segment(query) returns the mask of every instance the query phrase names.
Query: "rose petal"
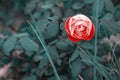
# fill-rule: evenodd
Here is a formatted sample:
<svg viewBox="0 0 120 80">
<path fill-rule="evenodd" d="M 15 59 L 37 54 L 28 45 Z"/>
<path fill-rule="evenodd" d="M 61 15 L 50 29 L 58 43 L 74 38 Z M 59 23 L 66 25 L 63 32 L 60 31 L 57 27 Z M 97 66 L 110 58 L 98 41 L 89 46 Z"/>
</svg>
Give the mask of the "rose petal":
<svg viewBox="0 0 120 80">
<path fill-rule="evenodd" d="M 89 35 L 92 29 L 93 25 L 94 24 L 90 21 L 88 21 L 90 22 L 86 21 L 87 26 L 86 26 L 88 30 L 87 33 Z"/>
<path fill-rule="evenodd" d="M 75 24 L 75 26 L 84 25 L 82 26 L 87 26 L 87 24 L 85 22 L 81 21 L 78 20 Z"/>
<path fill-rule="evenodd" d="M 82 40 L 75 38 L 68 34 L 69 41 L 70 40 L 73 42 L 77 42 Z"/>
<path fill-rule="evenodd" d="M 70 18 L 69 23 L 69 27 L 70 33 L 73 37 L 74 31 L 76 26 L 72 25 L 72 22 L 73 18 Z"/>
<path fill-rule="evenodd" d="M 90 40 L 94 37 L 95 29 L 94 24 L 92 24 L 92 28 L 90 33 L 89 36 L 84 39 L 85 40 L 89 41 Z"/>
<path fill-rule="evenodd" d="M 67 19 L 65 23 L 65 31 L 70 34 L 69 25 L 69 21 L 71 17 L 67 18 Z"/>
<path fill-rule="evenodd" d="M 82 32 L 78 32 L 76 29 L 74 32 L 74 35 L 73 35 L 75 38 L 82 39 Z"/>
<path fill-rule="evenodd" d="M 78 20 L 85 21 L 91 21 L 88 17 L 82 14 L 79 14 L 72 17 L 76 18 L 76 16 Z"/>
</svg>

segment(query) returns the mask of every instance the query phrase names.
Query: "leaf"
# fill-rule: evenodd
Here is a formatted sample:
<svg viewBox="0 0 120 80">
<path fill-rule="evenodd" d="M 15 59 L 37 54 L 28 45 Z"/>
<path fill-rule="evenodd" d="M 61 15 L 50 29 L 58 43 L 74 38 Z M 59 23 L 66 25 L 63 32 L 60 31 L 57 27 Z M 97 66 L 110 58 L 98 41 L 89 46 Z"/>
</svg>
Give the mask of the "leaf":
<svg viewBox="0 0 120 80">
<path fill-rule="evenodd" d="M 62 60 L 58 59 L 56 60 L 58 61 L 56 61 L 59 66 L 62 64 Z"/>
<path fill-rule="evenodd" d="M 29 34 L 27 33 L 19 33 L 12 35 L 15 36 L 17 38 L 24 37 L 25 36 L 29 36 Z"/>
<path fill-rule="evenodd" d="M 53 76 L 49 78 L 47 79 L 49 80 L 55 80 L 57 79 Z"/>
<path fill-rule="evenodd" d="M 69 60 L 71 62 L 75 60 L 79 55 L 79 52 L 77 48 L 73 53 Z"/>
<path fill-rule="evenodd" d="M 47 65 L 48 61 L 48 59 L 46 55 L 44 54 L 42 57 L 42 58 L 39 64 L 39 69 L 41 69 Z"/>
<path fill-rule="evenodd" d="M 42 36 L 48 39 L 56 36 L 58 32 L 59 28 L 59 26 L 58 21 L 51 21 L 49 25 L 48 26 L 46 31 L 44 31 L 43 35 L 45 36 Z"/>
<path fill-rule="evenodd" d="M 32 12 L 36 6 L 36 4 L 31 1 L 29 4 L 27 4 L 24 11 L 26 12 L 24 13 Z"/>
<path fill-rule="evenodd" d="M 53 15 L 55 15 L 59 17 L 60 19 L 62 17 L 62 13 L 60 9 L 58 7 L 54 7 L 53 9 L 52 7 L 52 11 Z"/>
<path fill-rule="evenodd" d="M 64 30 L 64 23 L 61 23 L 60 25 L 60 29 L 63 30 Z"/>
<path fill-rule="evenodd" d="M 10 53 L 14 48 L 16 44 L 17 40 L 16 37 L 12 36 L 8 38 L 4 43 L 2 47 L 2 49 L 4 53 L 4 54 L 9 55 L 10 55 Z"/>
<path fill-rule="evenodd" d="M 86 69 L 82 72 L 81 73 L 82 75 L 84 80 L 93 80 L 93 70 L 94 72 L 93 67 L 91 67 Z"/>
<path fill-rule="evenodd" d="M 89 66 L 93 65 L 92 64 L 91 62 L 90 64 L 91 59 L 94 59 L 90 57 L 92 56 L 89 56 L 86 52 L 82 50 L 81 52 L 80 50 L 80 53 L 81 61 L 88 65 Z"/>
<path fill-rule="evenodd" d="M 110 21 L 105 21 L 100 25 L 107 26 L 103 28 L 106 28 L 107 32 L 108 30 L 110 34 L 110 32 L 114 35 L 115 35 L 119 33 L 120 33 L 120 25 L 116 22 L 114 20 Z"/>
<path fill-rule="evenodd" d="M 111 34 L 111 32 L 107 27 L 105 24 L 101 24 L 100 29 L 100 33 L 104 36 L 110 38 Z"/>
<path fill-rule="evenodd" d="M 74 43 L 73 43 L 67 38 L 65 38 L 64 41 L 60 40 L 57 41 L 56 44 L 55 44 L 58 49 L 62 51 L 65 51 L 74 49 Z"/>
<path fill-rule="evenodd" d="M 29 76 L 22 79 L 23 80 L 37 80 L 37 77 L 35 75 L 31 75 Z"/>
<path fill-rule="evenodd" d="M 78 58 L 73 62 L 71 64 L 71 72 L 73 77 L 75 77 L 80 73 L 82 69 L 82 65 L 80 61 L 80 58 Z"/>
<path fill-rule="evenodd" d="M 112 21 L 108 23 L 112 26 L 108 26 L 112 28 L 112 30 L 114 30 L 115 33 L 112 34 L 116 34 L 120 33 L 120 26 L 117 22 L 113 21 Z M 114 31 L 112 31 L 112 32 L 113 32 Z"/>
<path fill-rule="evenodd" d="M 58 16 L 51 16 L 53 17 L 48 17 L 49 20 L 57 21 L 59 19 Z"/>
<path fill-rule="evenodd" d="M 94 2 L 94 0 L 85 0 L 83 1 L 87 4 L 90 4 Z"/>
<path fill-rule="evenodd" d="M 104 7 L 104 0 L 99 0 L 98 13 L 99 14 L 103 11 Z M 95 16 L 96 10 L 96 5 L 97 7 L 96 0 L 93 6 L 93 16 Z"/>
<path fill-rule="evenodd" d="M 119 17 L 120 11 L 120 5 L 117 5 L 115 11 L 114 17 L 116 20 L 120 20 L 120 15 Z"/>
<path fill-rule="evenodd" d="M 68 44 L 67 44 L 64 42 L 60 40 L 56 43 L 56 47 L 60 50 L 63 51 L 67 51 L 68 49 Z"/>
<path fill-rule="evenodd" d="M 35 19 L 39 19 L 40 17 L 40 13 L 39 12 L 35 12 L 33 15 L 33 16 Z"/>
<path fill-rule="evenodd" d="M 26 64 L 26 66 L 24 66 L 23 71 L 27 72 L 31 70 L 32 68 L 33 70 L 34 65 L 32 64 Z"/>
<path fill-rule="evenodd" d="M 25 51 L 25 54 L 28 56 L 32 56 L 33 54 L 33 52 L 31 51 Z"/>
<path fill-rule="evenodd" d="M 55 46 L 50 45 L 49 47 L 48 45 L 48 49 L 50 53 L 50 55 L 53 60 L 57 60 L 59 57 L 57 50 Z"/>
<path fill-rule="evenodd" d="M 19 41 L 21 45 L 25 50 L 32 51 L 38 51 L 39 47 L 38 44 L 36 44 L 33 40 L 28 37 L 21 37 L 19 40 Z"/>
<path fill-rule="evenodd" d="M 108 21 L 112 20 L 113 16 L 114 15 L 110 13 L 106 13 L 104 17 L 103 18 L 103 19 Z"/>
<path fill-rule="evenodd" d="M 73 4 L 72 7 L 74 9 L 80 9 L 86 4 L 83 3 L 77 2 Z"/>
<path fill-rule="evenodd" d="M 46 9 L 50 9 L 54 6 L 53 5 L 52 3 L 48 3 L 43 5 L 40 7 Z"/>
<path fill-rule="evenodd" d="M 34 61 L 37 62 L 41 60 L 42 58 L 42 56 L 40 55 L 35 55 L 33 58 Z"/>
<path fill-rule="evenodd" d="M 23 48 L 20 43 L 19 40 L 16 44 L 14 49 L 17 50 L 23 50 Z"/>
<path fill-rule="evenodd" d="M 45 19 L 39 19 L 37 22 L 37 26 L 36 26 L 38 30 L 37 31 L 41 33 L 42 32 L 43 32 L 46 27 L 49 23 L 49 21 Z"/>
<path fill-rule="evenodd" d="M 113 13 L 115 12 L 115 8 L 112 2 L 112 0 L 103 0 L 105 4 L 105 9 L 110 12 Z"/>
<path fill-rule="evenodd" d="M 86 49 L 92 49 L 90 50 L 94 49 L 94 45 L 88 42 L 83 42 L 82 44 L 81 42 L 81 47 L 82 47 Z"/>
<path fill-rule="evenodd" d="M 2 38 L 0 38 L 0 49 L 3 43 L 4 42 Z"/>
</svg>

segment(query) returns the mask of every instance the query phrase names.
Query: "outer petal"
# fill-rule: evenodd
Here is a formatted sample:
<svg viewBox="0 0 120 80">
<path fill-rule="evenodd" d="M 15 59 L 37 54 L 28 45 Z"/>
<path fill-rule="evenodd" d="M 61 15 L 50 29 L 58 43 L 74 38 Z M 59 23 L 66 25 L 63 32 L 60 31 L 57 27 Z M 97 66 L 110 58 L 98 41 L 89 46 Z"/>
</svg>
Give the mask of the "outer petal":
<svg viewBox="0 0 120 80">
<path fill-rule="evenodd" d="M 78 14 L 74 16 L 73 17 L 73 18 L 83 21 L 91 21 L 88 17 L 82 14 Z"/>
<path fill-rule="evenodd" d="M 66 32 L 70 34 L 69 25 L 69 21 L 71 17 L 67 18 L 67 19 L 65 23 L 65 27 L 64 27 Z"/>
<path fill-rule="evenodd" d="M 88 37 L 83 40 L 88 40 L 88 41 L 92 39 L 94 36 L 95 31 L 95 27 L 93 23 L 92 26 L 92 28 L 90 33 Z"/>
<path fill-rule="evenodd" d="M 68 34 L 69 41 L 70 40 L 73 42 L 78 42 L 82 40 L 75 38 Z"/>
</svg>

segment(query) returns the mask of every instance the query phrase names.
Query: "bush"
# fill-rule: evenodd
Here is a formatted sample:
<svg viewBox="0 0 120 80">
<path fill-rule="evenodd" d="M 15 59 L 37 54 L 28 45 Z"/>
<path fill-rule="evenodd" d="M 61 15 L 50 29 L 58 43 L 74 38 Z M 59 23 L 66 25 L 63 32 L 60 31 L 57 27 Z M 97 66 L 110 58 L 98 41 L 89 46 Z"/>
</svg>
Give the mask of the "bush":
<svg viewBox="0 0 120 80">
<path fill-rule="evenodd" d="M 120 0 L 116 5 L 116 1 L 106 0 L 32 0 L 28 2 L 29 1 L 17 0 L 11 0 L 10 3 L 14 3 L 14 5 L 8 4 L 12 7 L 8 8 L 7 7 L 8 14 L 4 15 L 5 11 L 0 12 L 1 20 L 6 20 L 5 21 L 1 21 L 1 25 L 3 26 L 7 26 L 7 29 L 2 29 L 1 27 L 0 44 L 0 50 L 1 54 L 0 59 L 0 65 L 2 66 L 6 64 L 11 63 L 11 69 L 16 71 L 19 76 L 20 76 L 17 80 L 57 80 L 55 74 L 57 75 L 58 74 L 54 72 L 56 69 L 61 79 L 62 80 L 79 80 L 83 78 L 85 80 L 94 80 L 96 77 L 96 80 L 119 80 L 120 78 L 120 60 L 119 62 L 120 57 L 119 52 L 120 54 L 120 19 L 119 15 L 120 11 Z M 67 17 L 75 15 L 79 13 L 87 16 L 93 21 L 96 26 L 97 23 L 96 39 L 95 37 L 90 41 L 81 41 L 77 43 L 74 43 L 70 41 L 69 40 L 64 29 L 64 24 Z M 13 25 L 16 17 L 13 17 L 18 14 L 17 13 L 21 14 L 24 19 L 21 25 L 16 29 L 14 25 Z M 0 3 L 4 5 L 3 0 L 1 0 Z M 96 74 L 93 73 L 96 68 Z M 54 65 L 52 64 L 51 64 L 51 58 Z M 2 5 L 1 9 L 5 8 Z M 55 70 L 53 70 L 54 66 L 55 65 Z M 10 30 L 8 29 L 12 29 L 12 31 Z M 4 1 L 7 2 L 9 1 Z M 48 54 L 45 53 L 47 52 Z M 96 55 L 94 54 L 97 53 Z"/>
</svg>

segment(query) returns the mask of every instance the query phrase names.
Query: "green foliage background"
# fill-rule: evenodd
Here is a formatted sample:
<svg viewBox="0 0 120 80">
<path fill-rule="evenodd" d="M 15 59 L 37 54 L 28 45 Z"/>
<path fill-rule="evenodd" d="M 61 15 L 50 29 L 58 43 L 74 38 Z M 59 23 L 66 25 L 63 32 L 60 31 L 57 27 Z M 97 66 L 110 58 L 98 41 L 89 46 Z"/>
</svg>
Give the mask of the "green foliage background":
<svg viewBox="0 0 120 80">
<path fill-rule="evenodd" d="M 96 76 L 96 80 L 120 80 L 120 0 L 98 0 L 99 2 L 98 4 L 96 0 L 9 0 L 11 1 L 4 0 L 0 0 L 0 56 L 0 65 L 1 67 L 8 63 L 12 63 L 11 68 L 16 71 L 19 76 L 16 80 L 57 80 L 54 73 L 53 66 L 55 65 L 55 67 L 61 80 L 82 80 L 82 78 L 85 80 L 94 80 L 94 76 Z M 97 40 L 94 38 L 90 41 L 81 41 L 77 43 L 74 43 L 68 40 L 66 33 L 64 29 L 64 23 L 67 17 L 75 15 L 80 13 L 86 15 L 92 20 L 95 25 L 96 23 L 96 15 L 98 16 L 97 31 Z M 15 16 L 21 16 L 25 19 L 16 31 L 14 27 Z M 96 63 L 94 63 L 95 59 L 94 51 L 96 47 L 97 48 Z M 48 57 L 50 55 L 54 65 L 51 65 L 50 60 Z M 49 54 L 49 55 L 46 55 L 45 47 Z M 95 67 L 96 69 L 96 74 L 93 73 Z M 35 31 L 31 28 L 32 25 L 35 29 Z M 42 41 L 43 45 L 38 41 L 40 40 Z M 96 41 L 97 43 L 97 47 L 94 45 Z M 36 32 L 39 36 L 36 36 L 35 32 Z M 15 77 L 16 74 L 13 73 Z M 98 14 L 95 12 L 98 11 Z"/>
</svg>

